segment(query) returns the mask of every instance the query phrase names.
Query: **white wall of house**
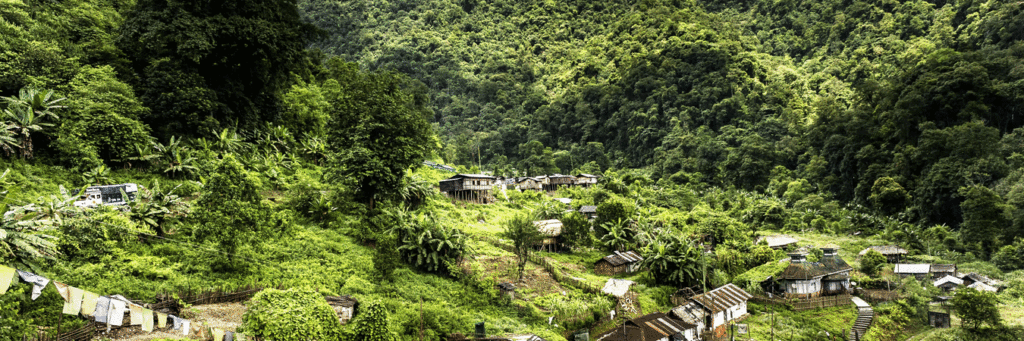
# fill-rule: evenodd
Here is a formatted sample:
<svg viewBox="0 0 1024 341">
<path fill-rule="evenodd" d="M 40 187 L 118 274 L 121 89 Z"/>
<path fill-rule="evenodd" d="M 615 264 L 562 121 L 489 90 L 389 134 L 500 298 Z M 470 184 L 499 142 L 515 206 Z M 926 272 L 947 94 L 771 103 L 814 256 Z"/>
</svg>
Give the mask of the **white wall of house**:
<svg viewBox="0 0 1024 341">
<path fill-rule="evenodd" d="M 804 280 L 787 280 L 785 287 L 785 292 L 793 294 L 810 294 L 820 292 L 821 288 L 821 281 L 819 277 L 814 279 Z"/>
</svg>

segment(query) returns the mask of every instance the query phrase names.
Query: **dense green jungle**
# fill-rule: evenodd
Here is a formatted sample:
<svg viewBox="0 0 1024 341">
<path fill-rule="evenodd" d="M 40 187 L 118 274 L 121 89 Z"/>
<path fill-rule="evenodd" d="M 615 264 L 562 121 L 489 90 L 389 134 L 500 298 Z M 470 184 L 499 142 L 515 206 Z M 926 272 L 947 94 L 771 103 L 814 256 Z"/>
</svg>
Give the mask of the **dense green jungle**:
<svg viewBox="0 0 1024 341">
<path fill-rule="evenodd" d="M 805 246 L 837 245 L 861 287 L 890 291 L 899 299 L 875 305 L 876 318 L 864 340 L 1020 340 L 1024 335 L 1024 4 L 1015 0 L 635 0 L 490 0 L 0 0 L 0 265 L 30 272 L 92 292 L 152 303 L 160 295 L 270 286 L 250 302 L 235 331 L 272 340 L 444 340 L 471 334 L 480 321 L 493 336 L 535 334 L 549 341 L 563 340 L 588 329 L 592 338 L 635 316 L 674 308 L 669 296 L 683 287 L 709 289 L 731 283 L 760 296 L 760 281 L 782 271 L 787 252 L 754 243 L 758 236 L 788 234 Z M 806 311 L 754 302 L 749 303 L 751 338 L 844 339 L 857 314 L 851 306 Z M 0 341 L 87 325 L 87 318 L 61 315 L 63 298 L 51 284 L 34 300 L 31 285 L 16 280 L 0 298 Z M 511 177 L 585 173 L 602 176 L 597 186 L 563 188 L 546 193 L 494 187 L 495 202 L 484 205 L 453 200 L 438 191 L 438 182 L 456 174 L 423 165 L 424 161 L 453 166 L 459 172 Z M 892 266 L 857 253 L 868 246 L 894 244 L 909 250 L 909 262 L 957 264 L 961 272 L 976 272 L 1003 283 L 997 294 L 960 290 L 947 306 L 929 303 L 941 293 L 930 282 L 894 276 Z M 539 219 L 561 219 L 567 247 L 559 252 L 517 251 L 524 227 Z M 137 199 L 124 206 L 85 208 L 75 204 L 87 186 L 138 183 Z M 581 287 L 602 285 L 610 278 L 633 279 L 638 312 L 609 317 L 616 301 Z M 646 259 L 640 273 L 609 276 L 594 273 L 594 263 L 614 250 L 635 250 Z M 322 296 L 350 295 L 360 301 L 355 319 L 341 326 Z M 953 329 L 928 327 L 929 311 L 948 311 L 953 306 Z M 500 293 L 495 284 L 508 281 L 519 284 L 514 300 Z M 598 217 L 591 222 L 574 210 L 596 205 Z M 556 198 L 572 198 L 569 212 Z M 199 319 L 199 306 L 183 316 Z"/>
</svg>

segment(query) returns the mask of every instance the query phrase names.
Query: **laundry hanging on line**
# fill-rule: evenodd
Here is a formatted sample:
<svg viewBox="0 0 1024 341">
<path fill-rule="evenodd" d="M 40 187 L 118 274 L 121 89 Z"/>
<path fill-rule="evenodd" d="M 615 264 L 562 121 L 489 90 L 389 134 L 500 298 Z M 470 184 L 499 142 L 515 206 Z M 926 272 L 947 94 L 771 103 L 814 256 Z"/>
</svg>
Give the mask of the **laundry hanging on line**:
<svg viewBox="0 0 1024 341">
<path fill-rule="evenodd" d="M 6 293 L 13 281 L 16 273 L 15 269 L 1 265 L 0 266 L 0 296 Z"/>
<path fill-rule="evenodd" d="M 25 282 L 33 285 L 31 297 L 32 300 L 36 300 L 41 294 L 42 290 L 46 287 L 50 280 L 44 277 L 28 272 L 20 270 L 16 270 L 21 280 Z"/>
</svg>

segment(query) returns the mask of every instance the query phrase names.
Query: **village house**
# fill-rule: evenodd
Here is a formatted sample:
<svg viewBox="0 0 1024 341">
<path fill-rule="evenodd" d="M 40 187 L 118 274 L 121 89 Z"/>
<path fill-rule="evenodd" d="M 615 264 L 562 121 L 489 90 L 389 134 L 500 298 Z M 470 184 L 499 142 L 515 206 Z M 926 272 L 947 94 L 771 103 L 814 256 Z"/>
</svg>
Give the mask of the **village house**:
<svg viewBox="0 0 1024 341">
<path fill-rule="evenodd" d="M 956 290 L 956 288 L 963 285 L 963 280 L 952 276 L 947 275 L 933 282 L 933 286 L 942 290 L 945 292 L 951 292 Z"/>
<path fill-rule="evenodd" d="M 610 276 L 624 273 L 632 273 L 638 270 L 643 258 L 634 251 L 621 252 L 615 251 L 614 253 L 599 260 L 595 263 L 595 274 Z"/>
<path fill-rule="evenodd" d="M 597 218 L 597 206 L 589 205 L 585 205 L 580 207 L 578 211 L 582 214 L 588 219 L 592 221 Z"/>
<path fill-rule="evenodd" d="M 957 268 L 956 264 L 932 264 L 930 267 L 930 272 L 933 279 L 937 279 L 949 276 L 950 277 L 957 277 Z"/>
<path fill-rule="evenodd" d="M 788 236 L 782 235 L 775 235 L 773 236 L 764 236 L 757 238 L 754 244 L 759 245 L 763 241 L 771 248 L 777 250 L 784 249 L 791 246 L 796 247 L 798 241 L 794 238 Z"/>
<path fill-rule="evenodd" d="M 557 252 L 561 244 L 560 239 L 563 223 L 556 219 L 552 219 L 550 220 L 534 221 L 533 223 L 538 229 L 538 230 L 543 237 L 539 246 L 539 251 Z"/>
<path fill-rule="evenodd" d="M 872 246 L 867 248 L 863 250 L 858 254 L 858 258 L 863 257 L 868 251 L 873 249 L 877 251 L 886 257 L 888 263 L 898 263 L 902 261 L 904 257 L 908 254 L 907 250 L 894 245 L 888 245 L 884 246 Z"/>
<path fill-rule="evenodd" d="M 355 313 L 356 307 L 358 305 L 358 301 L 350 296 L 346 295 L 347 296 L 326 296 L 324 297 L 327 302 L 332 308 L 337 316 L 341 324 L 345 324 L 352 319 Z"/>
<path fill-rule="evenodd" d="M 599 177 L 595 175 L 587 174 L 580 174 L 575 177 L 574 185 L 579 186 L 584 188 L 588 188 L 597 184 Z"/>
<path fill-rule="evenodd" d="M 611 330 L 598 336 L 595 341 L 655 341 L 696 340 L 696 326 L 675 318 L 668 314 L 660 312 L 654 313 L 628 320 Z"/>
<path fill-rule="evenodd" d="M 787 296 L 804 298 L 846 293 L 850 290 L 850 273 L 853 268 L 838 256 L 838 247 L 822 247 L 823 254 L 819 262 L 807 262 L 805 253 L 800 252 L 790 253 L 791 260 L 789 265 L 778 277 L 781 289 L 785 291 Z"/>
<path fill-rule="evenodd" d="M 992 286 L 980 281 L 971 284 L 966 287 L 970 288 L 983 292 L 994 292 L 992 293 L 998 292 L 998 288 Z"/>
<path fill-rule="evenodd" d="M 515 188 L 521 191 L 532 190 L 536 191 L 540 191 L 543 189 L 541 180 L 533 177 L 521 177 L 516 179 Z"/>
<path fill-rule="evenodd" d="M 912 276 L 916 278 L 920 281 L 930 278 L 930 264 L 895 264 L 894 269 L 894 273 L 902 278 L 904 278 Z"/>
<path fill-rule="evenodd" d="M 1000 282 L 974 272 L 961 275 L 958 277 L 963 280 L 965 286 L 969 286 L 975 283 L 980 282 L 990 286 L 996 286 L 1000 285 Z"/>
<path fill-rule="evenodd" d="M 543 183 L 543 187 L 545 191 L 554 191 L 561 187 L 572 186 L 574 183 L 574 177 L 570 175 L 553 174 L 546 177 L 547 181 Z"/>
<path fill-rule="evenodd" d="M 673 316 L 689 324 L 695 325 L 697 334 L 710 333 L 717 337 L 724 337 L 727 331 L 726 326 L 731 322 L 744 318 L 747 314 L 747 301 L 753 296 L 737 286 L 730 283 L 706 293 L 691 297 L 689 301 L 674 308 L 671 312 Z M 695 338 L 686 338 L 686 340 L 695 340 Z"/>
<path fill-rule="evenodd" d="M 496 178 L 491 176 L 479 174 L 458 174 L 448 179 L 440 181 L 439 185 L 440 191 L 450 198 L 455 200 L 471 202 L 481 204 L 493 203 L 495 200 L 491 192 L 492 188 L 496 183 Z"/>
</svg>

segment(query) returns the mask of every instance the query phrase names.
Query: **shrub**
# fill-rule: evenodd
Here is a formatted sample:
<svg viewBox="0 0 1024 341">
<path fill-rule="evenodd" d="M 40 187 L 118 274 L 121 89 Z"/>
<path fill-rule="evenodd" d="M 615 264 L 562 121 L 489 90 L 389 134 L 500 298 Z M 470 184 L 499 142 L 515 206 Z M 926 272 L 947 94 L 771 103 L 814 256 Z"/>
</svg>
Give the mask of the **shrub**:
<svg viewBox="0 0 1024 341">
<path fill-rule="evenodd" d="M 870 249 L 864 256 L 861 261 L 861 266 L 860 271 L 870 276 L 873 276 L 877 274 L 880 266 L 886 262 L 886 257 L 876 250 Z"/>
<path fill-rule="evenodd" d="M 293 288 L 288 290 L 266 289 L 255 295 L 252 299 L 248 308 L 243 316 L 243 323 L 239 331 L 249 335 L 281 341 L 298 340 L 335 340 L 341 337 L 341 326 L 334 311 L 318 293 Z"/>
</svg>

